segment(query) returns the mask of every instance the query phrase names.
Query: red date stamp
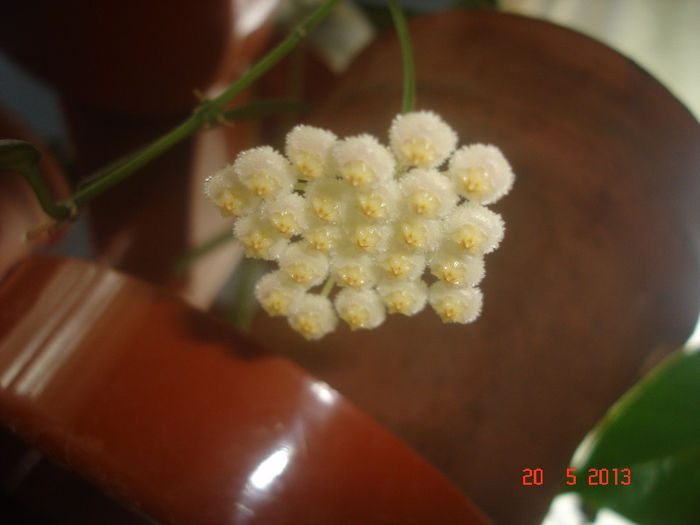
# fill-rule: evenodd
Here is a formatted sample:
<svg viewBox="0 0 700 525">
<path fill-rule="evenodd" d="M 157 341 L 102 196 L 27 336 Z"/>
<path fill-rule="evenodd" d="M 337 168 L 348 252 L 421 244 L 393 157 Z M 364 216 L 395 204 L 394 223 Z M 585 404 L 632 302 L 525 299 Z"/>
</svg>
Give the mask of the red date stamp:
<svg viewBox="0 0 700 525">
<path fill-rule="evenodd" d="M 578 483 L 586 483 L 590 486 L 601 485 L 601 486 L 614 485 L 631 485 L 631 472 L 629 468 L 590 468 L 587 472 L 577 473 L 576 469 L 569 467 L 566 471 L 566 484 L 572 486 Z M 522 468 L 522 484 L 525 486 L 539 486 L 544 484 L 544 474 L 542 468 Z"/>
</svg>

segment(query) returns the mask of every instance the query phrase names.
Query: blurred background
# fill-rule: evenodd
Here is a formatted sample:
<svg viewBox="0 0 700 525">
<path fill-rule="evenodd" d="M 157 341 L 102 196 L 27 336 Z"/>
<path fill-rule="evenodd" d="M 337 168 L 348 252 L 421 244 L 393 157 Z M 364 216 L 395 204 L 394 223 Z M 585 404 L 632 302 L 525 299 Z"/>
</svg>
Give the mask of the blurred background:
<svg viewBox="0 0 700 525">
<path fill-rule="evenodd" d="M 228 229 L 201 198 L 201 180 L 241 150 L 261 142 L 278 143 L 286 128 L 300 118 L 351 133 L 361 124 L 381 128 L 380 118 L 344 115 L 353 111 L 351 90 L 371 67 L 371 58 L 393 48 L 381 32 L 391 24 L 379 0 L 344 2 L 305 45 L 236 102 L 275 96 L 302 98 L 314 106 L 312 113 L 278 117 L 210 131 L 181 146 L 99 200 L 65 233 L 33 246 L 12 241 L 43 219 L 20 181 L 8 180 L 0 198 L 0 238 L 4 251 L 2 273 L 19 257 L 36 250 L 96 260 L 176 291 L 194 305 L 243 325 L 252 323 L 252 337 L 323 378 L 424 455 L 499 523 L 535 523 L 543 517 L 556 484 L 534 503 L 529 493 L 511 493 L 523 461 L 561 465 L 607 406 L 689 334 L 700 293 L 697 276 L 700 253 L 700 224 L 680 206 L 669 232 L 681 221 L 688 233 L 673 239 L 664 263 L 678 275 L 678 283 L 659 276 L 659 294 L 644 298 L 631 293 L 649 275 L 645 274 L 619 293 L 639 301 L 637 322 L 663 310 L 657 333 L 672 334 L 642 350 L 635 348 L 644 337 L 613 334 L 607 339 L 623 350 L 613 356 L 601 349 L 577 376 L 574 370 L 579 353 L 599 345 L 603 335 L 578 349 L 567 339 L 606 324 L 588 310 L 564 318 L 574 329 L 545 338 L 532 361 L 513 355 L 497 362 L 479 342 L 492 340 L 506 316 L 496 317 L 468 341 L 475 350 L 472 361 L 447 351 L 430 374 L 422 371 L 432 363 L 428 354 L 378 354 L 341 349 L 334 360 L 292 339 L 283 326 L 240 306 L 256 267 L 235 271 L 242 254 L 234 242 L 225 242 L 187 266 L 186 274 L 172 272 L 173 264 Z M 143 4 L 136 25 L 128 2 L 106 2 L 98 9 L 78 0 L 58 7 L 51 2 L 28 3 L 12 9 L 0 23 L 0 111 L 2 136 L 29 137 L 42 145 L 54 189 L 59 196 L 86 175 L 167 130 L 187 114 L 195 102 L 193 86 L 212 96 L 244 70 L 316 3 L 309 0 L 209 1 L 195 7 L 188 1 L 171 2 L 166 13 L 157 2 Z M 696 117 L 700 116 L 700 30 L 700 2 L 693 0 L 564 0 L 432 1 L 407 0 L 402 4 L 416 18 L 455 8 L 485 12 L 495 10 L 550 22 L 577 31 L 611 47 L 646 70 Z M 512 134 L 497 130 L 498 117 L 485 108 L 475 119 L 489 138 L 502 139 L 522 165 L 524 194 L 540 199 L 537 189 L 556 177 L 540 179 L 525 159 L 529 148 L 538 152 L 534 115 L 515 111 Z M 617 214 L 634 231 L 639 207 L 663 217 L 645 188 L 622 176 L 621 186 L 606 197 L 631 208 Z M 587 523 L 576 496 L 559 497 L 545 521 L 546 525 Z M 460 439 L 474 447 L 495 443 L 486 455 L 522 445 L 520 459 L 479 463 L 477 451 L 456 461 Z M 581 137 L 556 128 L 573 158 L 600 154 L 601 178 L 623 170 L 584 140 L 587 150 L 566 144 Z M 635 89 L 629 108 L 656 98 L 629 71 L 605 87 Z M 429 73 L 422 79 L 418 57 L 419 98 L 452 107 Z M 532 383 L 533 399 L 544 408 L 508 426 L 501 423 L 522 411 L 515 401 Z M 570 48 L 554 49 L 543 59 L 568 66 L 567 58 L 592 47 L 577 39 Z M 600 265 L 625 267 L 641 251 L 620 241 L 625 253 L 613 251 Z M 495 103 L 501 100 L 487 80 L 483 88 L 460 85 L 467 98 Z M 607 254 L 605 240 L 575 224 L 561 236 L 593 239 L 593 252 Z M 528 252 L 507 248 L 495 266 L 494 275 L 514 273 L 506 258 Z M 456 126 L 462 135 L 479 138 L 465 110 Z M 400 321 L 377 338 L 388 345 L 408 326 Z M 596 384 L 597 366 L 607 368 L 600 376 L 601 391 L 579 406 L 579 398 Z M 482 425 L 480 432 L 451 423 L 459 413 Z M 418 45 L 443 22 L 421 25 L 414 37 Z M 590 253 L 577 247 L 564 254 L 547 245 L 556 261 Z M 551 372 L 518 379 L 518 369 L 551 366 Z M 505 217 L 526 217 L 524 205 L 505 203 Z M 487 490 L 468 469 L 470 460 L 494 486 Z M 435 337 L 446 347 L 466 340 L 461 333 Z M 551 358 L 555 340 L 572 347 L 571 354 Z M 514 226 L 514 247 L 535 230 Z M 496 33 L 526 41 L 516 24 Z M 540 322 L 533 315 L 530 324 L 545 332 L 562 321 Z M 485 372 L 451 376 L 451 367 L 473 367 Z M 592 199 L 582 217 L 598 216 L 601 202 Z M 452 48 L 449 63 L 458 64 L 470 52 Z M 621 523 L 607 510 L 598 516 L 597 524 Z M 587 306 L 606 301 L 602 293 L 580 299 Z M 396 376 L 392 385 L 379 387 L 388 369 Z M 420 321 L 424 334 L 437 333 L 430 321 Z M 681 112 L 664 98 L 660 111 Z M 654 240 L 668 235 L 662 226 L 649 234 Z M 571 411 L 577 414 L 571 424 L 556 424 Z M 592 72 L 581 78 L 596 90 Z M 565 214 L 543 197 L 539 204 Z M 527 76 L 494 52 L 513 72 Z M 547 450 L 551 440 L 562 444 L 555 452 Z M 572 384 L 575 392 L 553 401 Z M 101 43 L 85 52 L 85 40 Z M 591 56 L 605 58 L 605 52 L 594 48 Z M 387 90 L 382 104 L 396 101 Z M 485 65 L 475 63 L 470 71 L 484 71 Z M 177 56 L 190 67 L 185 76 Z M 108 73 L 95 74 L 96 63 Z M 460 385 L 473 380 L 471 391 Z M 504 339 L 500 350 L 513 347 Z M 398 62 L 386 68 L 399 72 Z M 557 229 L 545 221 L 539 226 Z M 682 290 L 676 303 L 671 296 Z M 495 304 L 500 290 L 494 286 Z"/>
</svg>

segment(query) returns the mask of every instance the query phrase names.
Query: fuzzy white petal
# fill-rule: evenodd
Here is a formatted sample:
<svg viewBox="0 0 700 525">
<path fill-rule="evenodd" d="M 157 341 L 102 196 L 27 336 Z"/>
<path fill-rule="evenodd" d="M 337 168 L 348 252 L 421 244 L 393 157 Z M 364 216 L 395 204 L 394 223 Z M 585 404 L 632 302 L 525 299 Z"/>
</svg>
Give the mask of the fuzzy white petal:
<svg viewBox="0 0 700 525">
<path fill-rule="evenodd" d="M 417 166 L 426 168 L 438 166 L 451 154 L 457 144 L 457 136 L 450 126 L 445 123 L 440 116 L 430 111 L 419 111 L 397 115 L 393 121 L 389 132 L 390 144 L 393 151 L 400 163 L 405 166 Z"/>
<path fill-rule="evenodd" d="M 383 254 L 378 258 L 380 267 L 385 273 L 387 277 L 396 279 L 411 280 L 418 279 L 422 274 L 426 265 L 426 259 L 424 254 L 410 250 L 397 243 L 395 243 Z"/>
<path fill-rule="evenodd" d="M 340 181 L 335 179 L 320 179 L 308 183 L 305 190 L 305 196 L 311 211 L 320 219 L 329 223 L 340 223 L 344 218 L 348 209 L 350 197 L 347 186 Z"/>
<path fill-rule="evenodd" d="M 349 215 L 343 226 L 345 236 L 347 243 L 362 251 L 373 254 L 382 254 L 387 248 L 393 235 L 394 230 L 390 225 L 368 220 L 364 215 L 355 213 Z"/>
<path fill-rule="evenodd" d="M 368 288 L 357 289 L 349 288 L 345 288 L 337 294 L 334 302 L 336 310 L 340 318 L 347 322 L 350 326 L 352 330 L 361 329 L 371 329 L 375 328 L 384 322 L 386 316 L 385 307 L 376 291 Z"/>
<path fill-rule="evenodd" d="M 271 316 L 288 315 L 291 305 L 295 303 L 305 292 L 304 287 L 290 280 L 284 272 L 278 270 L 266 274 L 257 281 L 254 292 L 256 298 L 265 311 Z"/>
<path fill-rule="evenodd" d="M 400 240 L 407 249 L 422 252 L 430 252 L 435 250 L 440 243 L 443 234 L 440 221 L 415 217 L 407 217 L 403 216 L 397 221 L 395 237 Z"/>
<path fill-rule="evenodd" d="M 452 286 L 442 281 L 437 281 L 430 288 L 430 304 L 441 319 L 445 323 L 451 322 L 465 324 L 474 321 L 480 314 L 482 306 L 483 298 L 481 291 L 477 288 L 471 288 L 467 287 L 463 288 Z"/>
<path fill-rule="evenodd" d="M 410 316 L 414 315 L 422 310 L 426 303 L 428 295 L 428 287 L 422 280 L 408 281 L 393 279 L 388 280 L 383 280 L 377 287 L 377 291 L 385 304 L 389 313 L 400 313 L 404 315 Z"/>
<path fill-rule="evenodd" d="M 476 203 L 466 202 L 457 207 L 451 215 L 445 221 L 445 233 L 454 243 L 467 253 L 478 255 L 490 253 L 498 247 L 504 235 L 504 223 L 500 215 Z"/>
<path fill-rule="evenodd" d="M 390 151 L 371 135 L 365 134 L 354 137 L 350 137 L 336 143 L 332 154 L 339 174 L 344 182 L 358 188 L 367 188 L 392 178 L 395 166 L 395 160 Z"/>
<path fill-rule="evenodd" d="M 291 327 L 309 340 L 316 340 L 333 331 L 337 324 L 337 318 L 331 302 L 328 298 L 319 295 L 311 294 L 304 294 L 291 306 L 288 321 Z"/>
<path fill-rule="evenodd" d="M 334 255 L 331 260 L 331 272 L 338 286 L 344 287 L 348 286 L 357 288 L 371 286 L 375 284 L 379 273 L 373 260 L 368 254 L 354 250 L 347 250 Z"/>
<path fill-rule="evenodd" d="M 204 187 L 205 197 L 218 207 L 223 216 L 234 215 L 238 216 L 247 214 L 253 211 L 260 203 L 260 199 L 252 194 L 240 181 L 232 166 L 228 166 L 213 174 L 205 180 Z"/>
<path fill-rule="evenodd" d="M 449 214 L 456 205 L 458 198 L 451 180 L 437 170 L 416 168 L 409 171 L 400 181 L 400 187 L 403 200 L 410 212 L 424 218 L 441 218 Z"/>
<path fill-rule="evenodd" d="M 483 256 L 473 255 L 465 253 L 450 242 L 444 246 L 431 256 L 430 267 L 431 273 L 439 279 L 455 286 L 473 286 L 479 283 L 483 278 L 485 274 L 485 266 Z"/>
<path fill-rule="evenodd" d="M 304 198 L 297 194 L 293 193 L 287 193 L 279 196 L 273 200 L 265 202 L 262 207 L 261 212 L 263 219 L 268 221 L 277 231 L 288 237 L 302 233 L 307 228 L 306 203 Z"/>
<path fill-rule="evenodd" d="M 238 219 L 234 225 L 234 235 L 244 247 L 246 252 L 246 257 L 256 258 L 260 258 L 268 260 L 276 260 L 288 244 L 288 240 L 283 235 L 273 228 L 266 222 L 255 216 L 245 216 Z"/>
<path fill-rule="evenodd" d="M 326 255 L 301 242 L 297 242 L 289 245 L 281 254 L 279 258 L 280 269 L 288 275 L 290 279 L 298 283 L 306 288 L 321 284 L 328 274 L 329 263 Z"/>
<path fill-rule="evenodd" d="M 398 214 L 400 197 L 400 187 L 397 181 L 390 179 L 368 189 L 356 192 L 355 197 L 354 207 L 368 219 L 380 222 L 390 222 L 396 219 Z"/>
<path fill-rule="evenodd" d="M 331 254 L 338 250 L 341 243 L 346 242 L 342 229 L 337 225 L 327 223 L 313 216 L 308 222 L 308 227 L 302 234 L 304 239 L 310 246 L 319 251 L 327 254 Z"/>
<path fill-rule="evenodd" d="M 450 160 L 448 172 L 454 182 L 458 192 L 471 201 L 483 204 L 493 203 L 509 192 L 513 184 L 514 176 L 510 165 L 498 147 L 491 145 L 476 144 L 468 146 L 464 146 L 455 152 Z"/>
<path fill-rule="evenodd" d="M 282 193 L 288 193 L 292 191 L 295 180 L 292 169 L 286 158 L 269 146 L 261 146 L 241 152 L 234 163 L 234 167 L 239 176 L 241 183 L 245 186 L 255 195 L 265 199 L 271 199 Z"/>
<path fill-rule="evenodd" d="M 336 142 L 337 136 L 330 131 L 307 125 L 297 125 L 287 134 L 285 152 L 295 169 L 301 174 L 301 178 L 308 180 L 318 179 L 330 175 L 332 163 L 331 151 Z"/>
</svg>

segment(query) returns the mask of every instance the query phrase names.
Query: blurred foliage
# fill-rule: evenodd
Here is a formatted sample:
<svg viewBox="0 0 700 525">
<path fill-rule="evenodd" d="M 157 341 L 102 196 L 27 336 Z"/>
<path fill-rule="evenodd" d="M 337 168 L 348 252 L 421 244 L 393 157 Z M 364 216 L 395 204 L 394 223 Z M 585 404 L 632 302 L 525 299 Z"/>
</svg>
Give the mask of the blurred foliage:
<svg viewBox="0 0 700 525">
<path fill-rule="evenodd" d="M 436 2 L 429 0 L 414 0 L 409 2 L 402 0 L 401 2 L 405 16 L 409 19 L 413 17 L 451 9 L 498 9 L 498 0 L 447 0 Z M 372 0 L 357 0 L 357 3 L 376 28 L 380 30 L 389 29 L 393 27 L 393 23 L 390 11 L 383 0 L 379 2 Z"/>
<path fill-rule="evenodd" d="M 700 352 L 688 353 L 680 351 L 670 357 L 630 390 L 613 406 L 587 439 L 583 451 L 572 463 L 578 477 L 576 486 L 564 489 L 576 491 L 588 506 L 595 508 L 607 507 L 642 525 L 687 525 L 700 523 Z M 589 469 L 606 469 L 607 483 L 602 484 L 601 476 L 593 476 L 598 485 L 589 484 Z M 629 484 L 622 484 L 627 479 L 622 469 L 629 469 Z M 618 469 L 617 477 L 613 469 Z"/>
</svg>

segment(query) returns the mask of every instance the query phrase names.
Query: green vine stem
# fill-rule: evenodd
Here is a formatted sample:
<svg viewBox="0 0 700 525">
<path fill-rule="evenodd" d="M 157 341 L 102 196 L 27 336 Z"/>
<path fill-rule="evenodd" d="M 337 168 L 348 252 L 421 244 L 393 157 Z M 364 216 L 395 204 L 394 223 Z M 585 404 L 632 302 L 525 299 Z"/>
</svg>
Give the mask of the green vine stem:
<svg viewBox="0 0 700 525">
<path fill-rule="evenodd" d="M 74 220 L 86 204 L 91 200 L 106 191 L 180 142 L 204 127 L 220 124 L 222 118 L 230 121 L 225 112 L 226 106 L 238 95 L 289 53 L 330 13 L 339 0 L 326 0 L 303 20 L 285 39 L 215 98 L 204 100 L 197 106 L 192 115 L 175 128 L 132 155 L 127 156 L 89 178 L 71 197 L 57 203 L 53 202 L 50 196 L 44 195 L 45 183 L 35 180 L 38 175 L 25 174 L 41 203 L 44 210 L 55 222 L 52 227 L 57 227 L 67 220 Z"/>
<path fill-rule="evenodd" d="M 406 20 L 400 5 L 399 0 L 387 0 L 393 21 L 397 34 L 401 50 L 403 67 L 403 88 L 402 113 L 413 111 L 415 107 L 415 71 L 411 43 Z"/>
</svg>

